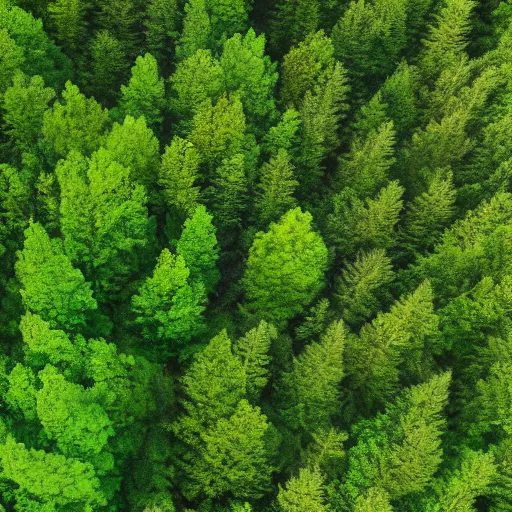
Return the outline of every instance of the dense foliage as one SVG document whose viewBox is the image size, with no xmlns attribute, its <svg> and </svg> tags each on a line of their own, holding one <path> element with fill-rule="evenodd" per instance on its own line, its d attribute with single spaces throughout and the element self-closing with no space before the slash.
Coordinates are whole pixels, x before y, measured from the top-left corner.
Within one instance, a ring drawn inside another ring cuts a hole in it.
<svg viewBox="0 0 512 512">
<path fill-rule="evenodd" d="M 0 0 L 0 512 L 512 512 L 512 9 L 510 1 L 436 0 Z"/>
</svg>

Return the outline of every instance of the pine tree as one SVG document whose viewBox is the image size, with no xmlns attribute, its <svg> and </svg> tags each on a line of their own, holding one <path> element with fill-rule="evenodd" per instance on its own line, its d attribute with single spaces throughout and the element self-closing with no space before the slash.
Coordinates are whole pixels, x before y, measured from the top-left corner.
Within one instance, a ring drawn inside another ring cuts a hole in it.
<svg viewBox="0 0 512 512">
<path fill-rule="evenodd" d="M 293 368 L 291 372 L 283 376 L 282 389 L 282 400 L 289 410 L 282 412 L 288 424 L 296 429 L 303 429 L 310 434 L 327 429 L 330 425 L 331 417 L 338 411 L 340 399 L 339 385 L 344 373 L 342 356 L 345 342 L 345 327 L 342 321 L 333 323 L 322 337 L 319 343 L 313 343 L 307 346 L 303 353 L 293 361 Z"/>
<path fill-rule="evenodd" d="M 86 20 L 87 10 L 89 6 L 87 2 L 83 0 L 56 0 L 48 5 L 48 11 L 49 16 L 56 35 L 56 39 L 60 44 L 65 46 L 68 51 L 77 56 L 86 37 L 88 24 Z"/>
<path fill-rule="evenodd" d="M 31 151 L 36 147 L 41 134 L 44 112 L 49 109 L 48 104 L 55 96 L 53 89 L 44 86 L 44 80 L 39 76 L 30 77 L 18 73 L 14 78 L 11 86 L 5 91 L 3 105 L 4 113 L 3 120 L 7 126 L 5 131 L 13 140 L 14 144 L 20 153 L 24 151 Z"/>
<path fill-rule="evenodd" d="M 278 54 L 285 54 L 291 46 L 300 42 L 307 36 L 317 31 L 320 21 L 320 2 L 317 0 L 310 1 L 302 0 L 281 0 L 275 3 L 275 7 L 270 24 L 271 44 L 272 50 Z"/>
<path fill-rule="evenodd" d="M 251 401 L 257 402 L 270 377 L 270 374 L 268 366 L 272 359 L 270 355 L 270 349 L 272 344 L 277 338 L 278 333 L 272 325 L 262 320 L 257 327 L 247 332 L 245 336 L 237 340 L 234 346 L 234 352 L 242 362 L 245 370 L 247 394 Z"/>
<path fill-rule="evenodd" d="M 54 453 L 48 453 L 41 450 L 29 449 L 23 444 L 15 441 L 12 436 L 8 436 L 6 442 L 0 446 L 0 458 L 2 462 L 4 476 L 17 484 L 16 497 L 20 502 L 24 502 L 31 508 L 39 508 L 41 503 L 47 510 L 71 507 L 79 507 L 84 510 L 106 506 L 107 502 L 101 490 L 100 483 L 91 464 L 82 462 L 74 458 L 67 458 L 62 455 Z"/>
<path fill-rule="evenodd" d="M 375 406 L 391 399 L 397 392 L 400 373 L 400 366 L 405 360 L 407 371 L 414 377 L 428 373 L 431 362 L 427 359 L 432 348 L 429 344 L 438 334 L 438 319 L 433 309 L 433 298 L 431 285 L 427 282 L 421 285 L 411 294 L 396 303 L 388 313 L 380 313 L 372 323 L 364 325 L 357 339 L 349 337 L 346 350 L 346 372 L 349 376 L 350 387 L 354 392 L 361 393 L 358 408 L 362 407 L 364 402 L 369 410 L 373 410 Z"/>
<path fill-rule="evenodd" d="M 197 284 L 193 288 L 188 281 L 190 272 L 186 266 L 183 257 L 171 254 L 168 249 L 164 249 L 159 257 L 152 276 L 147 278 L 140 290 L 139 294 L 132 297 L 132 308 L 136 315 L 136 323 L 143 325 L 143 335 L 147 339 L 157 343 L 157 358 L 163 358 L 170 355 L 177 355 L 181 349 L 204 329 L 202 315 L 204 308 L 201 304 L 204 294 L 204 289 Z"/>
<path fill-rule="evenodd" d="M 16 264 L 16 275 L 22 286 L 21 293 L 24 304 L 27 310 L 39 315 L 53 327 L 61 327 L 67 330 L 79 330 L 85 326 L 87 312 L 97 308 L 96 302 L 93 298 L 89 283 L 86 282 L 80 270 L 74 269 L 68 257 L 64 254 L 60 240 L 51 240 L 42 226 L 37 223 L 32 223 L 25 232 L 25 241 L 23 250 L 18 253 L 18 260 Z"/>
<path fill-rule="evenodd" d="M 270 426 L 259 408 L 251 406 L 246 400 L 241 400 L 235 410 L 232 416 L 227 419 L 221 418 L 213 427 L 201 435 L 202 445 L 194 455 L 190 465 L 185 467 L 185 472 L 189 480 L 184 484 L 184 492 L 186 496 L 193 497 L 200 495 L 205 495 L 209 497 L 217 497 L 222 495 L 231 494 L 238 498 L 259 498 L 268 489 L 273 468 L 269 463 L 269 454 L 265 443 Z"/>
<path fill-rule="evenodd" d="M 121 42 L 112 33 L 107 30 L 100 30 L 95 35 L 90 46 L 91 56 L 91 61 L 90 65 L 91 71 L 90 88 L 91 92 L 97 99 L 105 104 L 110 108 L 116 103 L 119 97 L 119 89 L 121 84 L 125 82 L 128 77 L 129 67 L 125 51 L 126 49 Z"/>
<path fill-rule="evenodd" d="M 136 119 L 127 115 L 122 124 L 114 123 L 112 129 L 105 139 L 103 146 L 108 152 L 112 160 L 130 170 L 130 178 L 133 183 L 143 185 L 152 202 L 156 202 L 156 191 L 159 162 L 159 142 L 143 116 Z"/>
<path fill-rule="evenodd" d="M 378 249 L 365 253 L 360 253 L 354 263 L 347 264 L 340 277 L 336 282 L 335 298 L 343 319 L 351 325 L 358 325 L 362 322 L 367 320 L 379 310 L 381 306 L 387 302 L 389 295 L 387 288 L 394 278 L 391 261 L 386 255 L 384 250 Z"/>
<path fill-rule="evenodd" d="M 10 37 L 7 29 L 3 28 L 0 31 L 0 47 L 2 56 L 2 60 L 0 62 L 0 98 L 11 84 L 13 78 L 25 61 L 23 49 L 17 46 L 15 41 Z"/>
<path fill-rule="evenodd" d="M 320 236 L 311 229 L 312 216 L 308 213 L 304 213 L 297 208 L 287 212 L 278 223 L 271 224 L 268 233 L 258 232 L 251 248 L 247 262 L 243 282 L 247 301 L 246 306 L 249 311 L 279 327 L 298 314 L 316 297 L 323 285 L 323 275 L 327 265 L 327 250 Z"/>
<path fill-rule="evenodd" d="M 146 12 L 146 18 L 144 22 L 146 30 L 146 45 L 148 50 L 157 60 L 164 76 L 167 76 L 170 66 L 170 62 L 173 56 L 175 43 L 179 33 L 179 29 L 181 21 L 181 14 L 179 4 L 177 0 L 150 0 Z"/>
<path fill-rule="evenodd" d="M 296 206 L 296 201 L 293 195 L 298 183 L 294 178 L 294 167 L 290 161 L 290 157 L 288 153 L 285 149 L 279 149 L 276 155 L 272 156 L 268 163 L 264 163 L 260 171 L 260 180 L 255 201 L 255 208 L 258 213 L 259 225 L 264 228 L 271 222 L 276 222 L 287 211 Z"/>
<path fill-rule="evenodd" d="M 341 159 L 336 178 L 337 182 L 353 189 L 362 198 L 373 196 L 379 189 L 385 185 L 388 179 L 388 173 L 395 160 L 393 156 L 394 154 L 395 135 L 392 122 L 381 124 L 376 131 L 372 131 L 363 139 L 356 138 L 353 142 L 349 153 Z"/>
<path fill-rule="evenodd" d="M 434 377 L 422 384 L 406 389 L 395 404 L 387 406 L 385 415 L 380 413 L 372 420 L 363 420 L 353 428 L 359 442 L 349 451 L 349 468 L 345 485 L 349 493 L 363 494 L 377 487 L 388 493 L 391 499 L 397 499 L 406 495 L 424 490 L 440 465 L 442 452 L 440 438 L 446 422 L 441 416 L 448 399 L 448 389 L 451 377 L 449 372 Z"/>
<path fill-rule="evenodd" d="M 198 206 L 200 194 L 200 190 L 196 183 L 199 177 L 200 155 L 193 145 L 188 141 L 175 135 L 170 145 L 166 147 L 162 157 L 161 164 L 158 176 L 158 183 L 163 190 L 163 194 L 166 204 L 177 218 L 182 220 L 192 215 Z"/>
<path fill-rule="evenodd" d="M 249 126 L 258 133 L 276 118 L 276 109 L 273 96 L 274 90 L 278 77 L 276 66 L 265 53 L 265 35 L 256 36 L 254 29 L 250 29 L 245 36 L 236 34 L 225 42 L 220 60 L 220 64 L 223 70 L 225 91 L 229 94 L 236 92 L 243 104 Z"/>
<path fill-rule="evenodd" d="M 444 6 L 441 11 L 436 17 L 437 24 L 431 27 L 430 33 L 428 39 L 424 41 L 424 50 L 420 64 L 420 68 L 425 77 L 430 79 L 437 78 L 442 71 L 456 64 L 457 60 L 464 55 L 465 49 L 469 42 L 468 37 L 471 30 L 471 17 L 472 11 L 476 4 L 470 0 L 446 0 Z"/>
<path fill-rule="evenodd" d="M 87 155 L 98 149 L 108 122 L 108 111 L 104 109 L 92 98 L 86 98 L 77 87 L 68 81 L 62 95 L 62 102 L 58 101 L 54 104 L 52 109 L 44 112 L 42 131 L 43 139 L 42 143 L 44 148 L 52 156 L 48 158 L 51 163 L 55 164 L 58 159 L 65 157 L 72 149 Z"/>
<path fill-rule="evenodd" d="M 297 154 L 299 143 L 299 131 L 301 124 L 301 120 L 298 112 L 294 109 L 287 109 L 282 115 L 280 120 L 276 125 L 270 128 L 264 137 L 261 145 L 263 152 L 269 155 L 276 155 L 281 149 L 286 150 L 293 158 Z"/>
<path fill-rule="evenodd" d="M 243 213 L 246 207 L 248 187 L 245 166 L 245 159 L 243 154 L 237 154 L 232 157 L 224 159 L 219 167 L 216 169 L 212 179 L 212 187 L 206 191 L 213 216 L 216 224 L 220 232 L 224 235 L 230 231 L 237 231 L 241 226 Z"/>
<path fill-rule="evenodd" d="M 213 38 L 210 17 L 207 10 L 207 0 L 188 0 L 184 8 L 185 13 L 181 35 L 176 46 L 176 55 L 178 59 L 182 60 L 193 56 L 200 49 L 204 50 L 213 48 Z"/>
<path fill-rule="evenodd" d="M 137 118 L 143 116 L 148 126 L 153 129 L 158 130 L 163 120 L 162 113 L 164 102 L 164 96 L 165 92 L 163 79 L 159 75 L 157 60 L 148 52 L 144 57 L 140 56 L 136 58 L 135 65 L 131 71 L 132 76 L 127 86 L 121 85 L 121 91 L 120 108 L 127 115 Z"/>
<path fill-rule="evenodd" d="M 284 103 L 299 109 L 307 91 L 313 92 L 323 86 L 332 76 L 336 62 L 334 58 L 334 48 L 330 40 L 321 29 L 316 33 L 308 36 L 304 41 L 293 47 L 283 58 L 282 71 L 282 86 L 281 95 Z"/>
<path fill-rule="evenodd" d="M 371 488 L 364 496 L 357 497 L 355 504 L 354 512 L 392 512 L 392 508 L 389 502 L 389 497 L 387 493 L 378 487 Z"/>
<path fill-rule="evenodd" d="M 313 512 L 324 512 L 327 510 L 324 499 L 325 495 L 323 478 L 319 471 L 306 468 L 300 468 L 298 477 L 293 477 L 288 480 L 285 488 L 280 487 L 277 499 L 278 505 L 283 512 L 299 512 L 306 510 Z"/>
<path fill-rule="evenodd" d="M 190 270 L 190 278 L 192 282 L 200 282 L 208 295 L 213 292 L 220 278 L 220 274 L 217 267 L 217 263 L 219 256 L 219 249 L 216 236 L 216 230 L 212 223 L 213 217 L 209 214 L 204 206 L 200 205 L 196 209 L 193 215 L 185 221 L 184 228 L 176 247 L 178 254 L 183 257 L 188 269 Z"/>
</svg>

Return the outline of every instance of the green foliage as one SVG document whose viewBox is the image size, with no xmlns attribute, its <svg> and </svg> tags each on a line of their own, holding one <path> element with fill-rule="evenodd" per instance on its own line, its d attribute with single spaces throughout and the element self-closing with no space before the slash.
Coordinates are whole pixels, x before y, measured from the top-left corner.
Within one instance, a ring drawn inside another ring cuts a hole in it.
<svg viewBox="0 0 512 512">
<path fill-rule="evenodd" d="M 205 290 L 197 284 L 193 288 L 188 281 L 190 272 L 186 266 L 185 261 L 182 256 L 175 256 L 164 248 L 158 259 L 153 275 L 146 279 L 140 290 L 139 294 L 134 296 L 132 301 L 137 323 L 143 326 L 143 336 L 154 344 L 159 358 L 163 358 L 167 355 L 174 355 L 195 336 L 201 333 L 204 328 L 202 317 L 203 308 L 201 304 Z"/>
<path fill-rule="evenodd" d="M 149 53 L 142 57 L 137 57 L 128 86 L 121 86 L 121 92 L 120 107 L 125 114 L 136 118 L 143 116 L 148 126 L 154 129 L 159 127 L 163 119 L 162 115 L 162 111 L 164 104 L 164 80 L 159 76 L 157 60 Z"/>
<path fill-rule="evenodd" d="M 22 286 L 21 293 L 24 305 L 30 311 L 39 315 L 53 327 L 61 327 L 72 330 L 79 330 L 85 326 L 86 318 L 86 312 L 97 308 L 96 302 L 93 298 L 90 284 L 86 282 L 80 270 L 73 267 L 68 257 L 65 255 L 59 240 L 51 240 L 43 227 L 37 223 L 32 223 L 25 232 L 25 240 L 23 250 L 18 253 L 18 260 L 16 264 L 16 274 Z"/>
<path fill-rule="evenodd" d="M 65 158 L 70 151 L 75 150 L 88 155 L 97 149 L 101 145 L 102 137 L 108 124 L 108 111 L 104 109 L 92 98 L 86 98 L 77 87 L 68 81 L 62 95 L 62 102 L 57 100 L 52 109 L 44 113 L 42 130 L 44 150 L 48 152 L 50 162 L 55 163 L 60 158 Z"/>
<path fill-rule="evenodd" d="M 308 511 L 315 512 L 323 512 L 327 510 L 324 501 L 324 483 L 321 475 L 317 470 L 313 470 L 306 468 L 301 468 L 297 477 L 292 477 L 287 483 L 285 489 L 280 488 L 277 500 L 278 505 L 283 512 L 301 512 L 305 507 Z"/>
<path fill-rule="evenodd" d="M 213 218 L 208 213 L 204 206 L 198 206 L 191 217 L 185 221 L 183 231 L 177 245 L 177 253 L 182 256 L 190 272 L 190 277 L 192 282 L 200 284 L 208 294 L 213 292 L 220 278 L 220 274 L 216 264 L 219 257 L 219 248 L 217 244 L 216 234 L 216 230 L 212 223 Z"/>
<path fill-rule="evenodd" d="M 55 33 L 57 41 L 65 46 L 76 55 L 85 39 L 87 31 L 87 23 L 86 18 L 88 3 L 81 0 L 56 0 L 48 5 L 48 10 Z"/>
<path fill-rule="evenodd" d="M 248 397 L 254 402 L 258 400 L 269 379 L 270 374 L 268 366 L 272 359 L 270 355 L 270 349 L 272 344 L 276 341 L 278 334 L 275 328 L 270 324 L 262 320 L 258 326 L 246 333 L 246 335 L 238 340 L 234 346 L 234 352 L 242 362 L 245 370 L 246 380 L 246 388 Z"/>
<path fill-rule="evenodd" d="M 1 79 L 0 84 L 0 94 L 4 94 L 10 84 L 13 77 L 23 64 L 25 59 L 24 58 L 23 50 L 17 46 L 15 41 L 10 37 L 8 31 L 3 27 L 0 31 L 0 47 L 2 51 L 2 59 L 0 62 Z"/>
<path fill-rule="evenodd" d="M 327 250 L 321 238 L 311 227 L 312 218 L 309 213 L 303 213 L 299 207 L 287 212 L 278 223 L 271 223 L 268 233 L 258 232 L 251 248 L 247 262 L 243 282 L 247 303 L 247 309 L 259 317 L 275 324 L 279 327 L 298 314 L 315 298 L 322 288 L 323 275 L 327 265 Z"/>
<path fill-rule="evenodd" d="M 4 113 L 4 121 L 7 126 L 6 133 L 12 138 L 15 145 L 20 152 L 33 150 L 40 136 L 43 124 L 43 116 L 48 107 L 49 102 L 56 96 L 52 88 L 45 87 L 43 79 L 39 76 L 28 77 L 18 73 L 14 78 L 12 85 L 5 92 L 3 105 Z"/>
</svg>

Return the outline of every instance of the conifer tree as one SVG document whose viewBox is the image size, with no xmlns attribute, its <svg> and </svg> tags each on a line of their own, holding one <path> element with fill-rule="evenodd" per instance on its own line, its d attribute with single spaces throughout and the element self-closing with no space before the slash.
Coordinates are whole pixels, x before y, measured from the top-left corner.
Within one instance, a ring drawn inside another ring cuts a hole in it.
<svg viewBox="0 0 512 512">
<path fill-rule="evenodd" d="M 400 366 L 406 359 L 408 371 L 415 376 L 428 373 L 431 363 L 427 358 L 433 347 L 429 345 L 438 333 L 438 318 L 433 309 L 432 287 L 426 282 L 419 286 L 414 292 L 395 304 L 388 313 L 380 313 L 372 323 L 364 325 L 357 339 L 349 338 L 346 351 L 346 371 L 349 376 L 350 387 L 354 390 L 360 390 L 361 396 L 371 411 L 375 406 L 390 399 L 396 394 L 399 382 Z"/>
<path fill-rule="evenodd" d="M 135 118 L 144 117 L 148 126 L 153 129 L 158 129 L 163 119 L 162 115 L 162 111 L 164 104 L 164 80 L 159 76 L 158 65 L 156 59 L 148 53 L 143 56 L 137 57 L 135 64 L 132 68 L 131 73 L 132 75 L 127 86 L 121 85 L 121 92 L 120 107 L 125 114 Z"/>
<path fill-rule="evenodd" d="M 255 201 L 255 208 L 258 213 L 259 226 L 265 227 L 271 222 L 276 222 L 287 211 L 296 206 L 296 201 L 293 195 L 298 183 L 294 178 L 294 168 L 290 161 L 290 157 L 288 153 L 285 149 L 279 149 L 276 155 L 272 156 L 268 163 L 264 163 L 260 171 L 260 180 Z"/>
<path fill-rule="evenodd" d="M 17 46 L 15 41 L 9 36 L 7 29 L 3 28 L 0 31 L 0 48 L 2 52 L 2 59 L 0 62 L 0 70 L 1 74 L 0 85 L 0 98 L 11 84 L 12 79 L 25 61 L 23 49 Z"/>
<path fill-rule="evenodd" d="M 43 124 L 43 116 L 48 107 L 49 102 L 55 97 L 55 92 L 50 87 L 45 87 L 43 79 L 38 75 L 30 78 L 22 74 L 17 74 L 13 79 L 12 85 L 5 92 L 3 104 L 4 114 L 3 119 L 7 126 L 5 131 L 12 139 L 19 152 L 34 150 L 40 137 Z"/>
<path fill-rule="evenodd" d="M 170 145 L 166 147 L 161 162 L 158 178 L 158 183 L 162 189 L 165 202 L 175 216 L 181 220 L 192 215 L 198 206 L 200 194 L 200 190 L 196 183 L 199 177 L 200 155 L 193 145 L 188 141 L 175 135 Z"/>
<path fill-rule="evenodd" d="M 201 435 L 202 445 L 194 455 L 190 464 L 186 466 L 185 472 L 189 479 L 184 486 L 184 494 L 190 496 L 205 495 L 209 497 L 215 497 L 229 493 L 239 498 L 256 498 L 261 496 L 268 487 L 273 469 L 269 462 L 270 454 L 265 443 L 270 426 L 259 408 L 251 406 L 246 400 L 241 400 L 237 406 L 232 416 L 226 419 L 222 418 L 210 429 Z"/>
<path fill-rule="evenodd" d="M 110 108 L 117 102 L 119 95 L 119 87 L 127 78 L 129 67 L 126 56 L 125 49 L 122 44 L 112 33 L 107 30 L 100 30 L 95 35 L 91 45 L 91 87 L 90 87 L 92 94 Z"/>
<path fill-rule="evenodd" d="M 195 336 L 201 333 L 204 328 L 202 316 L 204 308 L 201 304 L 204 294 L 204 289 L 197 283 L 193 288 L 188 281 L 190 272 L 186 266 L 182 256 L 174 256 L 168 249 L 164 249 L 159 257 L 152 276 L 147 278 L 140 290 L 139 294 L 132 297 L 132 308 L 136 315 L 136 323 L 142 325 L 144 337 L 155 344 L 157 357 L 162 359 L 166 356 L 175 355 Z"/>
<path fill-rule="evenodd" d="M 77 56 L 86 37 L 88 24 L 86 20 L 87 11 L 89 4 L 83 0 L 56 0 L 48 5 L 48 11 L 54 31 L 56 35 L 56 39 L 60 44 L 65 46 L 68 51 Z"/>
<path fill-rule="evenodd" d="M 42 142 L 44 149 L 50 153 L 49 162 L 55 164 L 58 159 L 65 157 L 72 149 L 87 155 L 98 149 L 108 122 L 108 111 L 104 109 L 92 98 L 86 98 L 77 87 L 68 81 L 62 95 L 62 102 L 58 101 L 54 104 L 52 109 L 44 112 L 42 131 L 43 138 Z"/>
<path fill-rule="evenodd" d="M 284 512 L 300 512 L 306 509 L 312 512 L 323 512 L 327 510 L 324 499 L 325 494 L 323 478 L 318 470 L 306 468 L 301 468 L 297 477 L 293 477 L 288 480 L 285 488 L 280 487 L 277 502 L 280 508 Z"/>
<path fill-rule="evenodd" d="M 394 163 L 394 153 L 395 135 L 392 122 L 381 124 L 375 131 L 371 130 L 364 139 L 356 138 L 353 142 L 349 153 L 340 162 L 337 177 L 337 182 L 353 189 L 361 198 L 373 196 L 387 182 L 389 169 Z"/>
<path fill-rule="evenodd" d="M 243 364 L 245 370 L 247 395 L 253 402 L 257 402 L 263 389 L 269 380 L 270 374 L 268 366 L 272 359 L 270 355 L 270 349 L 272 344 L 277 338 L 278 333 L 272 325 L 262 320 L 257 327 L 247 332 L 245 336 L 237 340 L 234 346 L 234 353 L 239 357 Z"/>
<path fill-rule="evenodd" d="M 340 395 L 339 387 L 344 371 L 342 358 L 345 341 L 345 327 L 342 321 L 331 324 L 319 342 L 308 345 L 302 354 L 293 361 L 293 368 L 291 372 L 283 376 L 282 390 L 283 402 L 291 409 L 283 412 L 288 424 L 296 429 L 303 429 L 310 434 L 329 427 L 331 418 L 339 408 Z"/>
<path fill-rule="evenodd" d="M 192 216 L 187 219 L 184 224 L 184 228 L 176 247 L 177 253 L 182 256 L 190 272 L 190 278 L 193 283 L 201 283 L 204 288 L 206 293 L 209 294 L 213 292 L 220 278 L 220 274 L 217 267 L 217 263 L 219 256 L 219 249 L 216 236 L 216 230 L 212 223 L 213 217 L 209 214 L 204 206 L 201 205 L 197 207 Z"/>
<path fill-rule="evenodd" d="M 130 178 L 133 183 L 143 185 L 152 202 L 156 201 L 156 190 L 159 161 L 159 143 L 144 117 L 134 118 L 127 115 L 122 124 L 115 123 L 105 139 L 103 146 L 108 152 L 112 159 L 130 170 Z"/>
<path fill-rule="evenodd" d="M 80 270 L 74 268 L 68 258 L 64 253 L 60 240 L 51 240 L 43 227 L 37 223 L 32 223 L 25 232 L 25 241 L 23 250 L 19 252 L 16 267 L 16 274 L 22 286 L 21 293 L 25 307 L 30 311 L 39 315 L 53 327 L 61 327 L 67 330 L 79 330 L 85 326 L 87 312 L 97 308 L 96 302 L 93 298 L 89 283 L 86 282 Z"/>
<path fill-rule="evenodd" d="M 299 130 L 301 123 L 299 113 L 294 109 L 287 109 L 282 115 L 280 120 L 275 126 L 271 127 L 265 135 L 261 144 L 263 152 L 269 155 L 276 155 L 282 149 L 287 151 L 292 157 L 296 156 L 299 144 Z"/>
<path fill-rule="evenodd" d="M 146 45 L 148 50 L 157 60 L 164 76 L 167 76 L 170 66 L 170 61 L 173 56 L 174 50 L 175 42 L 179 34 L 179 29 L 181 21 L 181 14 L 179 4 L 177 0 L 150 0 L 146 12 L 146 18 L 144 22 L 146 30 Z"/>
<path fill-rule="evenodd" d="M 207 10 L 207 0 L 188 0 L 184 8 L 185 13 L 183 23 L 183 28 L 176 47 L 176 55 L 180 60 L 191 57 L 199 50 L 211 49 L 213 45 L 213 38 L 210 17 Z"/>
<path fill-rule="evenodd" d="M 388 494 L 380 488 L 376 487 L 372 487 L 364 496 L 359 496 L 356 500 L 354 510 L 356 512 L 392 512 L 392 508 L 390 503 Z"/>
<path fill-rule="evenodd" d="M 394 275 L 390 259 L 386 255 L 384 250 L 379 249 L 364 253 L 360 253 L 354 263 L 347 264 L 336 283 L 335 296 L 338 307 L 344 320 L 351 325 L 357 325 L 361 322 L 367 320 L 378 311 L 381 306 L 388 300 L 389 294 L 386 288 L 393 281 Z"/>
<path fill-rule="evenodd" d="M 247 301 L 246 306 L 249 311 L 279 327 L 298 314 L 316 297 L 323 285 L 323 274 L 327 265 L 327 250 L 320 236 L 311 229 L 312 216 L 308 213 L 303 213 L 299 207 L 287 212 L 278 223 L 271 224 L 268 233 L 258 232 L 251 248 L 247 262 L 243 282 Z"/>
</svg>

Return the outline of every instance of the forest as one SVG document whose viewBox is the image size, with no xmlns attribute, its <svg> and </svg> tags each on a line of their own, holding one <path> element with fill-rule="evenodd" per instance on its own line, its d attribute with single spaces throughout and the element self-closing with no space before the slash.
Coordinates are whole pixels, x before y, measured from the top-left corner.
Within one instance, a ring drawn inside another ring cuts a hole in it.
<svg viewBox="0 0 512 512">
<path fill-rule="evenodd" d="M 0 0 L 0 512 L 512 512 L 512 1 L 485 0 Z"/>
</svg>

